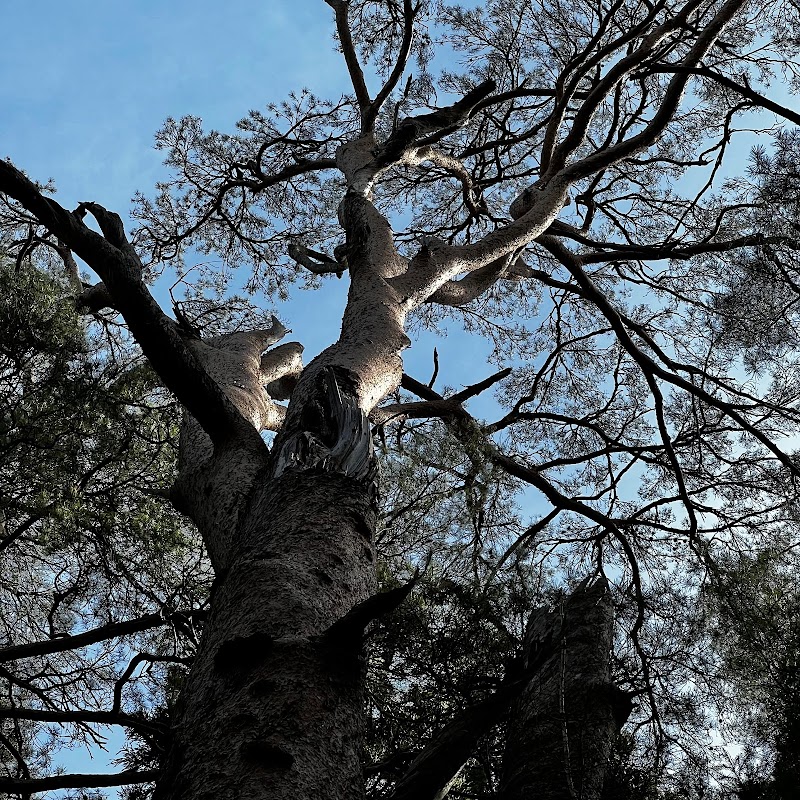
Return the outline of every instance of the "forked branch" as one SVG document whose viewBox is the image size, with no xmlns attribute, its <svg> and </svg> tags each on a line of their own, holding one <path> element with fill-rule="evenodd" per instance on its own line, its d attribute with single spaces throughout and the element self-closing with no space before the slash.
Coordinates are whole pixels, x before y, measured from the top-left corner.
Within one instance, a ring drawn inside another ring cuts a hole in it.
<svg viewBox="0 0 800 800">
<path fill-rule="evenodd" d="M 119 217 L 95 203 L 83 203 L 74 214 L 50 198 L 45 197 L 34 183 L 7 161 L 0 161 L 0 191 L 17 201 L 54 235 L 88 264 L 100 277 L 143 352 L 163 382 L 198 421 L 215 445 L 230 444 L 234 439 L 256 453 L 266 451 L 261 438 L 209 375 L 184 341 L 175 323 L 164 314 L 150 293 L 142 278 L 142 264 L 126 237 Z M 104 235 L 98 234 L 83 223 L 82 216 L 87 211 L 95 216 Z"/>
</svg>

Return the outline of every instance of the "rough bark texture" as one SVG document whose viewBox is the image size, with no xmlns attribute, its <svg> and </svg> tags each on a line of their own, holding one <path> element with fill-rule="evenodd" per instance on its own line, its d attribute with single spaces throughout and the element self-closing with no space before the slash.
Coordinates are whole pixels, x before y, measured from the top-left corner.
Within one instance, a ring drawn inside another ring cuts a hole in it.
<svg viewBox="0 0 800 800">
<path fill-rule="evenodd" d="M 542 609 L 531 616 L 525 640 L 529 651 L 535 651 L 537 642 L 554 633 L 561 638 L 561 645 L 537 673 L 513 706 L 509 723 L 500 796 L 503 800 L 596 800 L 600 798 L 613 735 L 616 729 L 612 708 L 613 689 L 609 664 L 613 632 L 613 613 L 604 580 L 587 587 L 580 587 L 554 610 Z"/>
<path fill-rule="evenodd" d="M 375 579 L 376 468 L 369 424 L 359 407 L 356 378 L 346 369 L 329 367 L 319 369 L 291 426 L 285 426 L 269 465 L 236 450 L 215 447 L 189 417 L 181 437 L 181 486 L 192 490 L 188 503 L 207 543 L 217 574 L 210 614 L 196 659 L 173 720 L 173 741 L 156 797 L 225 800 L 229 798 L 323 798 L 351 800 L 364 796 L 361 766 L 363 719 L 363 626 L 341 626 L 349 611 L 374 595 Z M 235 335 L 192 346 L 238 408 L 258 430 L 267 426 L 274 405 L 262 387 L 298 369 L 296 346 L 276 348 L 262 357 L 260 352 L 284 332 L 276 321 L 272 331 Z"/>
<path fill-rule="evenodd" d="M 293 798 L 356 799 L 364 796 L 361 764 L 363 662 L 361 637 L 338 642 L 322 634 L 374 590 L 374 553 L 372 539 L 376 510 L 367 484 L 333 473 L 289 471 L 257 488 L 245 518 L 231 564 L 214 593 L 212 613 L 176 719 L 173 748 L 157 796 L 161 798 Z"/>
<path fill-rule="evenodd" d="M 264 452 L 238 447 L 214 447 L 209 437 L 194 417 L 186 414 L 182 425 L 180 441 L 179 476 L 175 493 L 176 504 L 195 521 L 203 536 L 212 564 L 217 572 L 227 569 L 232 547 L 232 537 L 237 530 L 255 480 L 265 466 Z M 264 388 L 265 383 L 280 390 L 282 384 L 293 380 L 302 367 L 300 360 L 301 346 L 295 342 L 286 343 L 262 355 L 263 351 L 285 336 L 286 330 L 275 317 L 270 329 L 239 332 L 203 340 L 193 338 L 188 344 L 195 356 L 243 416 L 258 431 L 279 429 L 285 415 L 285 408 L 277 404 Z"/>
</svg>

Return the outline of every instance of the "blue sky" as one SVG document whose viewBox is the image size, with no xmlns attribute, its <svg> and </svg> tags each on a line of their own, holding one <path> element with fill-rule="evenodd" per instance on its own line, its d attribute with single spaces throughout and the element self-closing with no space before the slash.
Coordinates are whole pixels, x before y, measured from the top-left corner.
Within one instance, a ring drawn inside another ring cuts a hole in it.
<svg viewBox="0 0 800 800">
<path fill-rule="evenodd" d="M 250 108 L 258 106 L 304 84 L 312 84 L 321 92 L 338 92 L 343 77 L 331 45 L 328 8 L 321 0 L 200 2 L 139 0 L 127 4 L 105 0 L 78 0 L 68 3 L 44 2 L 8 4 L 2 17 L 9 39 L 0 53 L 2 117 L 0 121 L 1 152 L 39 178 L 52 175 L 57 181 L 62 203 L 91 195 L 124 213 L 133 190 L 149 188 L 159 172 L 160 158 L 152 149 L 152 135 L 168 115 L 198 114 L 212 127 L 229 127 Z"/>
</svg>

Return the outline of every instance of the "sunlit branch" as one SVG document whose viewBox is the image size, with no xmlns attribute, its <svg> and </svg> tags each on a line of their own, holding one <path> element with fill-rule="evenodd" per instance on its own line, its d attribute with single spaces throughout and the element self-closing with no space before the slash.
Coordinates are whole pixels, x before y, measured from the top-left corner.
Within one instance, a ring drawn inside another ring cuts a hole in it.
<svg viewBox="0 0 800 800">
<path fill-rule="evenodd" d="M 488 290 L 499 280 L 503 278 L 508 274 L 514 255 L 512 253 L 472 272 L 460 279 L 448 281 L 444 284 L 431 295 L 427 302 L 456 307 L 464 305 L 475 300 Z"/>
<path fill-rule="evenodd" d="M 431 146 L 426 146 L 419 149 L 405 157 L 404 161 L 410 165 L 421 164 L 428 162 L 438 167 L 457 178 L 462 185 L 462 193 L 464 205 L 473 217 L 477 218 L 485 210 L 485 203 L 481 209 L 478 205 L 482 202 L 475 196 L 473 180 L 469 172 L 461 161 L 455 157 Z"/>
<path fill-rule="evenodd" d="M 347 264 L 340 262 L 324 253 L 312 249 L 299 242 L 293 242 L 288 247 L 288 254 L 294 261 L 307 269 L 311 272 L 318 275 L 335 274 L 340 277 L 347 268 Z"/>
</svg>

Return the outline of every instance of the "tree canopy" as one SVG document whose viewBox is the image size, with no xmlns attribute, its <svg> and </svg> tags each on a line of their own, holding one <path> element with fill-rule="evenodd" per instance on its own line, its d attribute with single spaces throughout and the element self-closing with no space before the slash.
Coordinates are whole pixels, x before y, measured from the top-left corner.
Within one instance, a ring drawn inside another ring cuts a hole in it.
<svg viewBox="0 0 800 800">
<path fill-rule="evenodd" d="M 155 138 L 170 173 L 154 190 L 141 186 L 128 224 L 96 199 L 69 210 L 11 161 L 0 162 L 0 453 L 1 790 L 11 795 L 125 785 L 130 796 L 396 798 L 556 798 L 789 797 L 797 787 L 796 604 L 799 267 L 797 89 L 798 9 L 793 3 L 501 0 L 462 7 L 431 0 L 325 0 L 350 90 L 340 97 L 319 98 L 311 87 L 249 112 L 230 133 L 206 130 L 198 116 L 167 120 Z M 419 334 L 448 328 L 470 349 L 479 338 L 493 350 L 487 370 L 441 387 L 437 350 L 430 375 L 404 373 L 402 355 Z M 303 365 L 303 319 L 284 319 L 280 304 L 299 289 L 323 293 L 348 280 L 347 306 L 326 350 Z M 99 742 L 106 725 L 128 732 L 120 776 L 57 774 L 57 751 L 65 742 Z M 174 287 L 170 310 L 153 299 L 159 279 Z"/>
</svg>

